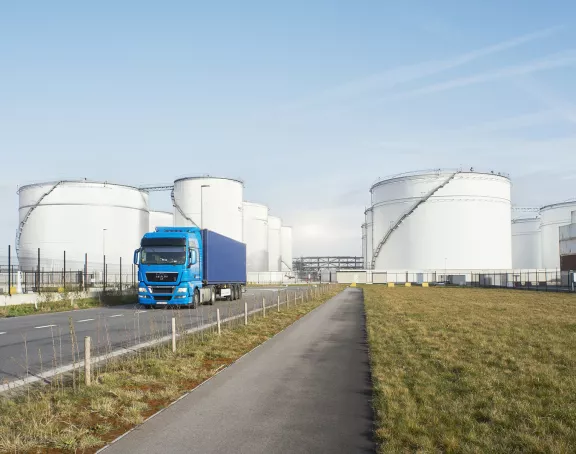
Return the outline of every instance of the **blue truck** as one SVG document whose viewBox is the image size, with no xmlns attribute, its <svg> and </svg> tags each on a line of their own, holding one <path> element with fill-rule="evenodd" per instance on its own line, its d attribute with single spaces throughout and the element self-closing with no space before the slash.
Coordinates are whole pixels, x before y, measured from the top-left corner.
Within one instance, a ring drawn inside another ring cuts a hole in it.
<svg viewBox="0 0 576 454">
<path fill-rule="evenodd" d="M 212 231 L 195 227 L 157 227 L 154 232 L 146 233 L 141 241 L 141 247 L 134 252 L 134 263 L 138 265 L 138 303 L 146 308 L 160 305 L 184 305 L 196 307 L 205 302 L 212 304 L 219 298 L 230 300 L 240 299 L 246 282 L 246 245 Z"/>
</svg>

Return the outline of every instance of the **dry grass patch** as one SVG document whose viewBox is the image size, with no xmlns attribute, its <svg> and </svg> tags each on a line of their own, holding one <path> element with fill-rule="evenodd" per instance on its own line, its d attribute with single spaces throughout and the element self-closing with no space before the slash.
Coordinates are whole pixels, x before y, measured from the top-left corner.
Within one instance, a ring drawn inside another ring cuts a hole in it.
<svg viewBox="0 0 576 454">
<path fill-rule="evenodd" d="M 499 290 L 419 288 L 389 288 L 365 285 L 364 291 L 375 393 L 375 406 L 380 452 L 461 452 L 466 453 L 508 452 L 576 453 L 576 297 L 572 295 Z"/>
<path fill-rule="evenodd" d="M 177 353 L 172 353 L 170 346 L 155 347 L 128 358 L 118 360 L 96 370 L 95 384 L 91 387 L 79 386 L 74 390 L 69 387 L 59 388 L 34 388 L 25 394 L 9 398 L 0 396 L 0 452 L 93 452 L 164 407 L 181 395 L 206 380 L 219 370 L 279 332 L 316 307 L 343 289 L 339 286 L 333 286 L 326 295 L 303 304 L 283 306 L 279 314 L 273 307 L 267 310 L 266 319 L 260 313 L 250 318 L 248 326 L 237 324 L 225 325 L 221 336 L 211 332 L 179 337 Z"/>
</svg>

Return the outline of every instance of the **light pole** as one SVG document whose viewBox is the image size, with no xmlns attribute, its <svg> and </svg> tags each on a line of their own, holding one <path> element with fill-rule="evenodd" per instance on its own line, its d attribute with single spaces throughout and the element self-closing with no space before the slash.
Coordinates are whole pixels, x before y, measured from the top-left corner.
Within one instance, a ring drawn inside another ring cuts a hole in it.
<svg viewBox="0 0 576 454">
<path fill-rule="evenodd" d="M 107 229 L 105 228 L 103 229 L 102 230 L 102 245 L 103 259 L 102 282 L 104 290 L 106 289 L 106 264 L 105 243 L 105 236 Z"/>
<path fill-rule="evenodd" d="M 105 228 L 103 229 L 102 230 L 102 245 L 103 257 L 105 257 L 105 236 L 107 229 Z"/>
<path fill-rule="evenodd" d="M 200 228 L 203 229 L 203 190 L 204 188 L 208 188 L 211 186 L 209 185 L 201 185 L 200 192 L 200 213 L 201 217 L 200 222 Z"/>
<path fill-rule="evenodd" d="M 445 258 L 445 283 L 448 283 L 447 274 L 447 258 Z"/>
</svg>

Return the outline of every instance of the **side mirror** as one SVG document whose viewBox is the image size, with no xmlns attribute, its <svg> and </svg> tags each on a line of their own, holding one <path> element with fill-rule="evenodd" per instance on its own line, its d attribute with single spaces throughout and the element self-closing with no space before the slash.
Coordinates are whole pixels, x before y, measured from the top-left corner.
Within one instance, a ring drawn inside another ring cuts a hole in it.
<svg viewBox="0 0 576 454">
<path fill-rule="evenodd" d="M 198 260 L 196 249 L 191 249 L 190 252 L 189 259 L 190 265 L 193 265 L 197 263 L 197 258 Z"/>
<path fill-rule="evenodd" d="M 138 266 L 139 258 L 140 249 L 137 249 L 134 251 L 133 262 L 136 266 L 137 264 Z"/>
</svg>

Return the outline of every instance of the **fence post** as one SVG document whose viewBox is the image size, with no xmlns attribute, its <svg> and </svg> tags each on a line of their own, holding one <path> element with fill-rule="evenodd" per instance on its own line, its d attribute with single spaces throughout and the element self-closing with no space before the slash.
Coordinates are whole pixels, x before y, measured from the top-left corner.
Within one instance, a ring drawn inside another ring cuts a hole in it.
<svg viewBox="0 0 576 454">
<path fill-rule="evenodd" d="M 84 273 L 84 290 L 87 291 L 88 285 L 88 262 L 87 253 L 85 253 Z"/>
<path fill-rule="evenodd" d="M 247 302 L 244 302 L 244 324 L 247 325 L 248 323 L 248 306 Z"/>
<path fill-rule="evenodd" d="M 37 270 L 36 289 L 37 293 L 39 293 L 41 292 L 40 287 L 41 287 L 40 278 L 41 277 L 40 272 L 40 261 L 41 263 L 40 256 L 40 248 L 38 248 L 37 253 Z"/>
<path fill-rule="evenodd" d="M 91 386 L 91 340 L 90 336 L 86 336 L 84 344 L 84 357 L 85 379 L 85 386 Z"/>
<path fill-rule="evenodd" d="M 262 298 L 262 303 L 263 317 L 266 317 L 266 312 L 265 297 Z"/>
<path fill-rule="evenodd" d="M 173 316 L 171 320 L 172 328 L 172 350 L 174 354 L 176 351 L 176 318 L 174 317 Z"/>
<path fill-rule="evenodd" d="M 278 292 L 277 299 L 277 312 L 280 312 L 280 296 Z"/>
<path fill-rule="evenodd" d="M 63 251 L 63 289 L 66 289 L 66 251 Z"/>
<path fill-rule="evenodd" d="M 11 245 L 8 245 L 8 295 L 11 296 L 11 251 Z"/>
<path fill-rule="evenodd" d="M 216 311 L 217 319 L 217 329 L 218 335 L 221 335 L 221 327 L 220 314 L 220 310 L 218 307 Z"/>
</svg>

